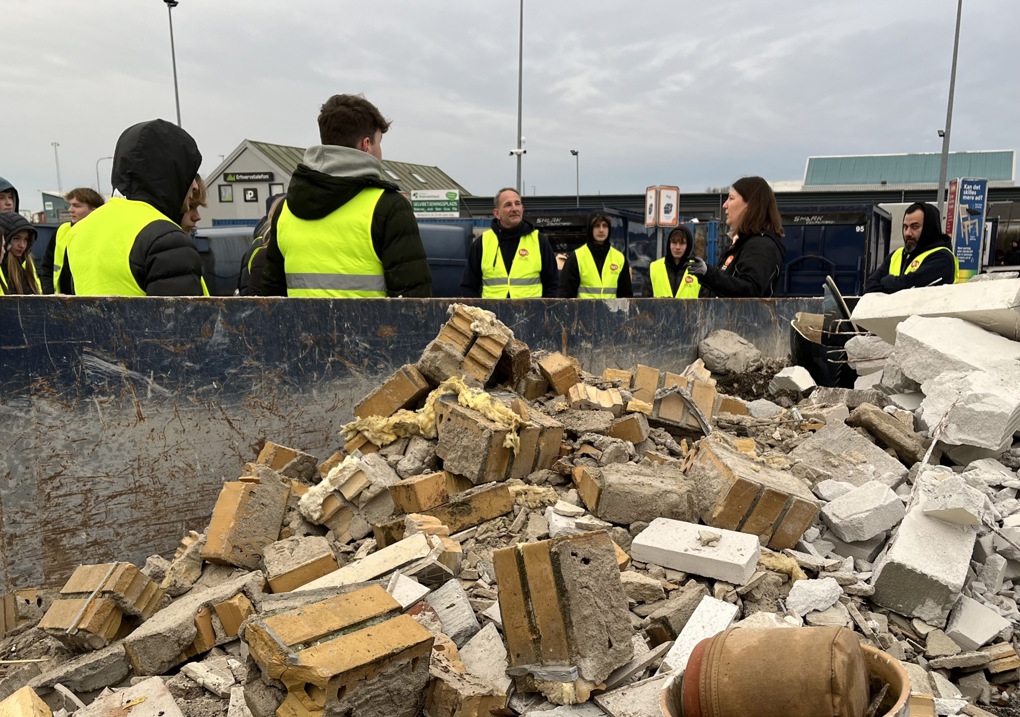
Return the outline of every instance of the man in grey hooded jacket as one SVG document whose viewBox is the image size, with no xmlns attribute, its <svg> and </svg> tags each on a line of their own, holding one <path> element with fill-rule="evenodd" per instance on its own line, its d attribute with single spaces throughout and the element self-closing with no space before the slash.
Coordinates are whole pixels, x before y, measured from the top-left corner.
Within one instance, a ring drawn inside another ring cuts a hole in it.
<svg viewBox="0 0 1020 717">
<path fill-rule="evenodd" d="M 270 236 L 266 249 L 266 264 L 262 277 L 262 294 L 310 297 L 431 297 L 431 274 L 412 208 L 395 184 L 387 179 L 382 163 L 381 139 L 391 125 L 369 101 L 358 95 L 334 95 L 322 107 L 318 120 L 322 144 L 308 148 L 290 183 L 286 200 L 272 218 Z"/>
</svg>

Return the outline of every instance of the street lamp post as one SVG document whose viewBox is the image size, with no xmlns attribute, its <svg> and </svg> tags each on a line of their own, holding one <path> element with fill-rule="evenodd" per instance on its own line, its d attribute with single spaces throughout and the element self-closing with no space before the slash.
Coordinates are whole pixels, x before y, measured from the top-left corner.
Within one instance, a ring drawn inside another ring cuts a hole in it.
<svg viewBox="0 0 1020 717">
<path fill-rule="evenodd" d="M 949 93 L 948 97 L 947 116 L 944 131 L 942 135 L 943 141 L 940 166 L 940 175 L 938 193 L 938 209 L 941 217 L 945 200 L 948 169 L 948 161 L 956 75 L 963 0 L 958 0 L 958 7 L 956 19 L 955 33 Z"/>
<path fill-rule="evenodd" d="M 523 148 L 522 107 L 523 83 L 523 34 L 524 0 L 520 0 L 519 43 L 518 100 L 517 127 L 517 137 L 515 145 L 516 163 L 516 188 L 519 195 L 522 190 L 522 156 L 524 152 Z"/>
<path fill-rule="evenodd" d="M 579 207 L 580 205 L 579 198 L 580 194 L 579 187 L 579 150 L 571 149 L 570 152 L 574 156 L 575 160 L 576 188 L 576 206 Z"/>
<path fill-rule="evenodd" d="M 61 175 L 60 170 L 58 149 L 60 145 L 55 141 L 50 143 L 54 147 L 54 151 L 57 179 L 58 191 L 61 196 L 63 196 Z"/>
<path fill-rule="evenodd" d="M 107 157 L 102 157 L 97 160 L 95 165 L 96 171 L 97 186 L 96 187 L 98 193 L 102 195 L 101 188 L 101 184 L 99 170 L 99 165 L 101 161 L 107 160 L 111 160 L 113 159 L 112 155 Z M 112 187 L 111 192 L 112 194 Z"/>
<path fill-rule="evenodd" d="M 168 8 L 168 14 L 172 63 L 175 99 L 177 124 L 180 128 L 181 125 L 181 117 L 177 74 L 172 16 L 172 9 L 178 5 L 178 0 L 164 0 Z"/>
</svg>

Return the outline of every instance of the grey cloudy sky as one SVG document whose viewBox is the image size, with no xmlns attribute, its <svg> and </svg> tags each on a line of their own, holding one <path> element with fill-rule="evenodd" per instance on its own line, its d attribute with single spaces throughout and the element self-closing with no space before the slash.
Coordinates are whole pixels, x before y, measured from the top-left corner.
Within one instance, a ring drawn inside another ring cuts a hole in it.
<svg viewBox="0 0 1020 717">
<path fill-rule="evenodd" d="M 941 151 L 937 132 L 945 120 L 956 6 L 954 0 L 727 0 L 699 3 L 676 0 L 525 0 L 524 58 L 525 193 L 573 195 L 575 185 L 574 149 L 579 149 L 582 193 L 641 193 L 649 183 L 679 184 L 684 191 L 700 191 L 752 173 L 774 180 L 801 179 L 809 155 Z M 318 142 L 315 118 L 321 103 L 334 92 L 362 92 L 395 122 L 382 145 L 386 158 L 439 166 L 476 195 L 515 182 L 514 142 L 517 112 L 518 0 L 377 0 L 363 4 L 338 0 L 182 0 L 173 11 L 183 124 L 199 142 L 207 174 L 245 138 L 301 146 Z M 57 188 L 53 142 L 57 141 L 63 189 L 96 183 L 96 161 L 111 154 L 120 131 L 133 123 L 159 116 L 174 120 L 167 9 L 162 0 L 92 0 L 86 3 L 3 0 L 5 21 L 0 138 L 0 174 L 20 188 L 23 208 L 41 209 L 37 190 Z M 953 150 L 1016 148 L 1020 124 L 1017 33 L 1020 5 L 1016 0 L 965 0 L 952 141 Z M 110 161 L 99 162 L 103 192 L 109 192 Z"/>
</svg>

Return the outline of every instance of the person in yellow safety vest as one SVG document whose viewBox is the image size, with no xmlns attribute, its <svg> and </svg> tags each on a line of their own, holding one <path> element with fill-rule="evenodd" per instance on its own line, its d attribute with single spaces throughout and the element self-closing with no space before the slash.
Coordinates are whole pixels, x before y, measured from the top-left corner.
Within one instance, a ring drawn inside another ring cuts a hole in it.
<svg viewBox="0 0 1020 717">
<path fill-rule="evenodd" d="M 942 232 L 939 210 L 931 204 L 918 202 L 910 205 L 905 210 L 902 229 L 904 246 L 889 254 L 880 266 L 868 278 L 865 285 L 865 293 L 879 292 L 892 293 L 905 289 L 955 283 L 959 276 L 959 264 L 952 250 L 951 238 Z"/>
<path fill-rule="evenodd" d="M 649 270 L 649 279 L 643 290 L 643 297 L 664 297 L 684 299 L 698 298 L 701 287 L 697 277 L 687 271 L 688 263 L 693 247 L 693 236 L 687 225 L 681 224 L 670 232 L 667 239 L 668 250 L 665 256 L 651 263 Z"/>
<path fill-rule="evenodd" d="M 125 130 L 116 143 L 111 180 L 118 194 L 71 228 L 64 271 L 70 271 L 75 294 L 93 296 L 201 296 L 205 294 L 200 256 L 194 244 L 178 223 L 202 159 L 195 140 L 184 130 L 165 120 L 157 119 L 136 124 Z"/>
<path fill-rule="evenodd" d="M 490 228 L 474 240 L 470 248 L 461 282 L 463 296 L 487 299 L 556 297 L 558 293 L 558 265 L 549 241 L 539 233 L 530 222 L 524 219 L 524 207 L 519 193 L 514 188 L 502 188 L 495 194 L 493 217 Z"/>
<path fill-rule="evenodd" d="M 611 222 L 608 216 L 596 212 L 588 221 L 588 241 L 568 257 L 559 276 L 559 297 L 564 298 L 624 298 L 633 296 L 630 267 L 624 254 L 610 245 Z"/>
<path fill-rule="evenodd" d="M 44 294 L 71 294 L 71 288 L 67 273 L 63 274 L 62 269 L 66 259 L 67 241 L 71 227 L 76 223 L 104 204 L 104 199 L 99 193 L 88 187 L 80 187 L 71 190 L 64 197 L 69 203 L 69 211 L 72 221 L 61 224 L 47 246 L 43 261 L 38 270 L 39 279 Z"/>
<path fill-rule="evenodd" d="M 289 184 L 286 200 L 272 217 L 261 283 L 262 294 L 298 297 L 369 298 L 376 297 L 431 297 L 431 273 L 412 206 L 389 176 L 382 160 L 381 140 L 391 124 L 364 96 L 344 94 L 331 97 L 322 107 L 318 119 L 321 144 L 307 149 Z"/>
<path fill-rule="evenodd" d="M 5 248 L 6 256 L 0 264 L 0 272 L 5 284 L 4 293 L 9 294 L 33 295 L 41 293 L 31 253 L 31 248 L 37 237 L 37 231 L 23 215 L 13 212 L 0 212 L 0 234 Z"/>
</svg>

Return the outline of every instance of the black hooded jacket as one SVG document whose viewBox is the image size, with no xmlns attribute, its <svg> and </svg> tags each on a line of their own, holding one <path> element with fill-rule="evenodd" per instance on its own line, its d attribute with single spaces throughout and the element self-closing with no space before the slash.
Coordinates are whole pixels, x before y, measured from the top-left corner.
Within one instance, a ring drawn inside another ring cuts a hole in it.
<svg viewBox="0 0 1020 717">
<path fill-rule="evenodd" d="M 373 248 L 383 266 L 387 297 L 428 297 L 432 295 L 430 270 L 415 216 L 409 202 L 399 191 L 399 186 L 385 180 L 372 168 L 373 158 L 368 154 L 348 148 L 320 146 L 306 152 L 306 163 L 311 152 L 318 149 L 328 173 L 299 163 L 287 191 L 286 207 L 296 216 L 306 221 L 323 219 L 357 196 L 364 189 L 377 187 L 385 190 L 376 204 L 371 225 L 371 237 Z M 262 271 L 260 293 L 267 296 L 287 296 L 287 289 L 284 257 L 277 242 L 277 227 L 282 204 L 272 218 L 272 230 L 265 251 L 265 265 Z"/>
<path fill-rule="evenodd" d="M 534 231 L 534 227 L 528 220 L 522 220 L 520 224 L 510 229 L 504 229 L 494 217 L 490 227 L 497 237 L 504 265 L 509 273 L 514 258 L 517 254 L 520 243 L 520 238 Z M 470 247 L 461 283 L 462 294 L 466 297 L 480 297 L 482 289 L 482 268 L 483 242 L 480 236 L 475 238 Z M 554 298 L 558 296 L 559 272 L 556 257 L 548 240 L 539 233 L 539 242 L 542 261 L 541 278 L 543 298 Z"/>
<path fill-rule="evenodd" d="M 679 260 L 674 260 L 669 249 L 669 241 L 668 236 L 664 250 L 664 263 L 671 289 L 671 296 L 675 296 L 680 286 L 684 273 L 687 268 L 686 264 L 692 253 L 694 244 L 693 236 L 687 227 L 681 225 L 678 229 L 687 233 L 687 242 L 685 251 Z M 650 275 L 643 288 L 642 295 L 646 297 L 655 297 Z M 673 229 L 670 233 L 671 236 L 677 229 Z"/>
<path fill-rule="evenodd" d="M 776 295 L 782 270 L 785 262 L 786 251 L 780 238 L 768 232 L 761 232 L 750 235 L 740 235 L 722 257 L 717 267 L 709 267 L 706 274 L 700 278 L 702 297 L 757 298 L 770 298 Z"/>
<path fill-rule="evenodd" d="M 926 203 L 921 205 L 924 216 L 921 235 L 913 251 L 907 253 L 905 248 L 899 270 L 904 273 L 913 260 L 921 254 L 937 247 L 945 247 L 950 251 L 937 251 L 926 257 L 914 272 L 897 276 L 890 276 L 890 262 L 894 252 L 889 254 L 878 268 L 868 278 L 865 285 L 865 293 L 879 292 L 892 293 L 905 289 L 955 283 L 956 263 L 952 250 L 952 243 L 950 237 L 940 231 L 941 222 L 938 208 Z"/>
<path fill-rule="evenodd" d="M 203 294 L 201 280 L 202 265 L 200 256 L 192 240 L 179 226 L 185 200 L 201 164 L 202 158 L 194 139 L 184 130 L 169 122 L 158 119 L 137 124 L 123 131 L 116 145 L 112 173 L 112 184 L 125 198 L 149 204 L 167 219 L 151 221 L 136 235 L 129 256 L 131 274 L 148 296 L 199 296 Z M 96 209 L 74 227 L 73 241 L 88 240 L 89 250 L 104 251 L 102 236 L 92 236 L 88 229 L 95 218 L 103 217 L 114 222 L 119 208 L 118 202 L 111 201 Z M 66 270 L 74 272 L 69 261 Z"/>
<path fill-rule="evenodd" d="M 7 180 L 0 176 L 0 192 L 5 191 L 11 191 L 13 195 L 14 205 L 13 211 L 17 213 L 20 207 L 20 198 L 17 189 Z"/>
<path fill-rule="evenodd" d="M 559 297 L 564 298 L 576 298 L 580 287 L 580 274 L 576 251 L 568 256 L 559 277 Z M 588 236 L 586 245 L 591 252 L 596 267 L 601 276 L 605 261 L 611 247 L 609 239 L 601 243 L 594 241 L 592 223 L 590 219 L 588 227 Z M 624 256 L 624 262 L 621 270 L 616 293 L 616 298 L 628 298 L 633 296 L 630 265 Z"/>
</svg>

